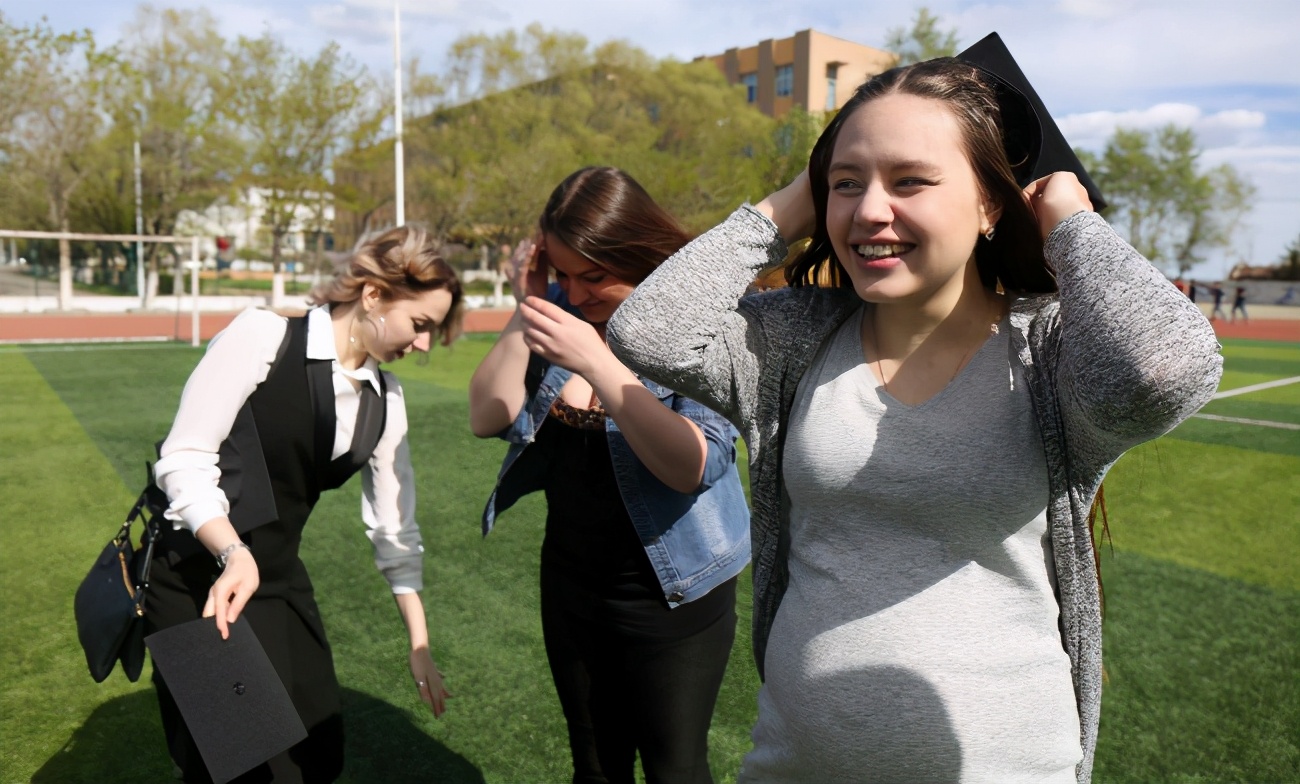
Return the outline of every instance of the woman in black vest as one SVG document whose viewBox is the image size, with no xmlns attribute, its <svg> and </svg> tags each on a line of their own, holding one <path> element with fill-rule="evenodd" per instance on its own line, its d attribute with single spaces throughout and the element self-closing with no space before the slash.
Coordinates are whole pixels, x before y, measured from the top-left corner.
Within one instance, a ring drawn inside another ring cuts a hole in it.
<svg viewBox="0 0 1300 784">
<path fill-rule="evenodd" d="M 213 614 L 222 636 L 242 612 L 283 680 L 310 737 L 238 780 L 331 782 L 342 772 L 343 742 L 338 689 L 331 653 L 306 569 L 298 554 L 304 524 L 322 491 L 339 487 L 358 470 L 363 474 L 362 516 L 374 546 L 377 565 L 389 583 L 410 639 L 410 669 L 421 698 L 440 716 L 447 696 L 428 648 L 426 621 L 420 598 L 423 548 L 414 513 L 414 480 L 406 437 L 408 421 L 398 379 L 377 367 L 413 350 L 427 350 L 434 335 L 447 345 L 459 332 L 462 292 L 456 277 L 423 230 L 400 226 L 362 244 L 334 280 L 311 292 L 312 309 L 305 316 L 287 319 L 268 310 L 246 310 L 216 337 L 186 384 L 173 428 L 161 446 L 155 479 L 171 501 L 166 516 L 173 522 L 155 556 L 147 618 L 149 632 Z M 188 782 L 209 781 L 207 770 L 158 669 L 153 673 L 171 756 Z"/>
</svg>

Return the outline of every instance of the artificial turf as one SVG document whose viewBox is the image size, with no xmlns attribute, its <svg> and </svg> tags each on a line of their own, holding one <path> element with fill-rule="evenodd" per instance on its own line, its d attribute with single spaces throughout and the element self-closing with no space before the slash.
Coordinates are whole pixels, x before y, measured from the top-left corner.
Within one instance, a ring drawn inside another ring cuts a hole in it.
<svg viewBox="0 0 1300 784">
<path fill-rule="evenodd" d="M 1119 462 L 1107 482 L 1114 550 L 1104 549 L 1106 685 L 1095 781 L 1300 781 L 1300 627 L 1300 534 L 1295 520 L 1300 498 L 1300 432 L 1193 419 L 1160 441 L 1139 447 Z M 537 562 L 544 512 L 539 498 L 524 499 L 486 540 L 479 534 L 479 517 L 505 446 L 469 435 L 464 388 L 491 340 L 476 336 L 436 352 L 427 366 L 407 360 L 395 366 L 406 393 L 426 555 L 424 598 L 434 651 L 454 696 L 447 714 L 436 722 L 416 699 L 406 667 L 403 629 L 362 532 L 357 481 L 323 498 L 309 525 L 303 551 L 331 637 L 343 692 L 347 741 L 347 782 L 556 782 L 569 780 L 565 730 L 544 657 L 537 611 Z M 137 346 L 65 351 L 0 349 L 0 370 L 9 383 L 0 401 L 0 532 L 0 667 L 0 782 L 144 782 L 172 780 L 148 683 L 128 684 L 119 671 L 97 686 L 87 675 L 71 618 L 71 593 L 143 481 L 143 464 L 169 426 L 185 377 L 201 354 L 193 348 Z M 748 646 L 749 591 L 742 576 L 736 644 L 711 731 L 711 757 L 716 780 L 732 781 L 749 741 L 758 683 Z M 1300 374 L 1300 345 L 1227 342 L 1224 389 Z M 1213 402 L 1206 412 L 1285 422 L 1300 422 L 1300 384 Z"/>
</svg>

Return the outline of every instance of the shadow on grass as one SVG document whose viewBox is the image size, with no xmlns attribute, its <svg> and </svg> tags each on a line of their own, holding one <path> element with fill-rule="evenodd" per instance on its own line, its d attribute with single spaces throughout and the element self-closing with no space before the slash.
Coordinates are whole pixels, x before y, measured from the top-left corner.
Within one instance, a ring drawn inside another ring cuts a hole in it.
<svg viewBox="0 0 1300 784">
<path fill-rule="evenodd" d="M 55 755 L 45 762 L 30 780 L 36 784 L 74 784 L 81 782 L 101 784 L 133 784 L 174 782 L 171 762 L 166 753 L 156 699 L 151 689 L 117 697 L 98 706 Z M 451 784 L 483 784 L 484 776 L 474 765 L 414 724 L 406 712 L 362 692 L 344 688 L 342 698 L 346 738 L 346 764 L 342 781 L 396 784 L 435 781 Z"/>
</svg>

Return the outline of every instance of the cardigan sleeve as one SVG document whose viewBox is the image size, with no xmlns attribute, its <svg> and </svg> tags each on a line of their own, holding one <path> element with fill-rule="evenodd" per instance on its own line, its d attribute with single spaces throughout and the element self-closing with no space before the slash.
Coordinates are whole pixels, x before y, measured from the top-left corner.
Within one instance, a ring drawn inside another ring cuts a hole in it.
<svg viewBox="0 0 1300 784">
<path fill-rule="evenodd" d="M 1075 439 L 1071 450 L 1084 450 L 1091 467 L 1106 466 L 1131 446 L 1164 434 L 1203 406 L 1216 391 L 1222 370 L 1219 346 L 1211 325 L 1197 307 L 1094 212 L 1081 212 L 1062 222 L 1047 238 L 1046 254 L 1056 273 L 1060 291 L 1059 344 L 1055 370 L 1062 415 L 1070 432 L 1087 437 Z"/>
<path fill-rule="evenodd" d="M 727 220 L 690 242 L 649 276 L 615 312 L 606 333 L 613 353 L 629 368 L 717 411 L 744 430 L 742 423 L 754 421 L 751 409 L 757 398 L 760 361 L 765 350 L 765 336 L 755 308 L 741 302 L 759 271 L 783 260 L 787 250 L 773 222 L 747 204 L 736 210 Z"/>
</svg>

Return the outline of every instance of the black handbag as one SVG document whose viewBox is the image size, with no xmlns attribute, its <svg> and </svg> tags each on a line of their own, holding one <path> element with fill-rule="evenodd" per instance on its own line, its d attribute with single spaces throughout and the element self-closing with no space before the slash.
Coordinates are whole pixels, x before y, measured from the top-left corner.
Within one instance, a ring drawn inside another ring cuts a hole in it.
<svg viewBox="0 0 1300 784">
<path fill-rule="evenodd" d="M 119 660 L 128 679 L 137 682 L 142 670 L 145 656 L 144 635 L 144 616 L 150 564 L 167 503 L 161 491 L 150 481 L 132 507 L 117 534 L 104 548 L 77 590 L 74 602 L 74 610 L 79 640 L 85 653 L 90 673 L 96 682 L 104 682 Z M 139 549 L 131 542 L 131 526 L 139 517 L 143 528 Z"/>
</svg>

